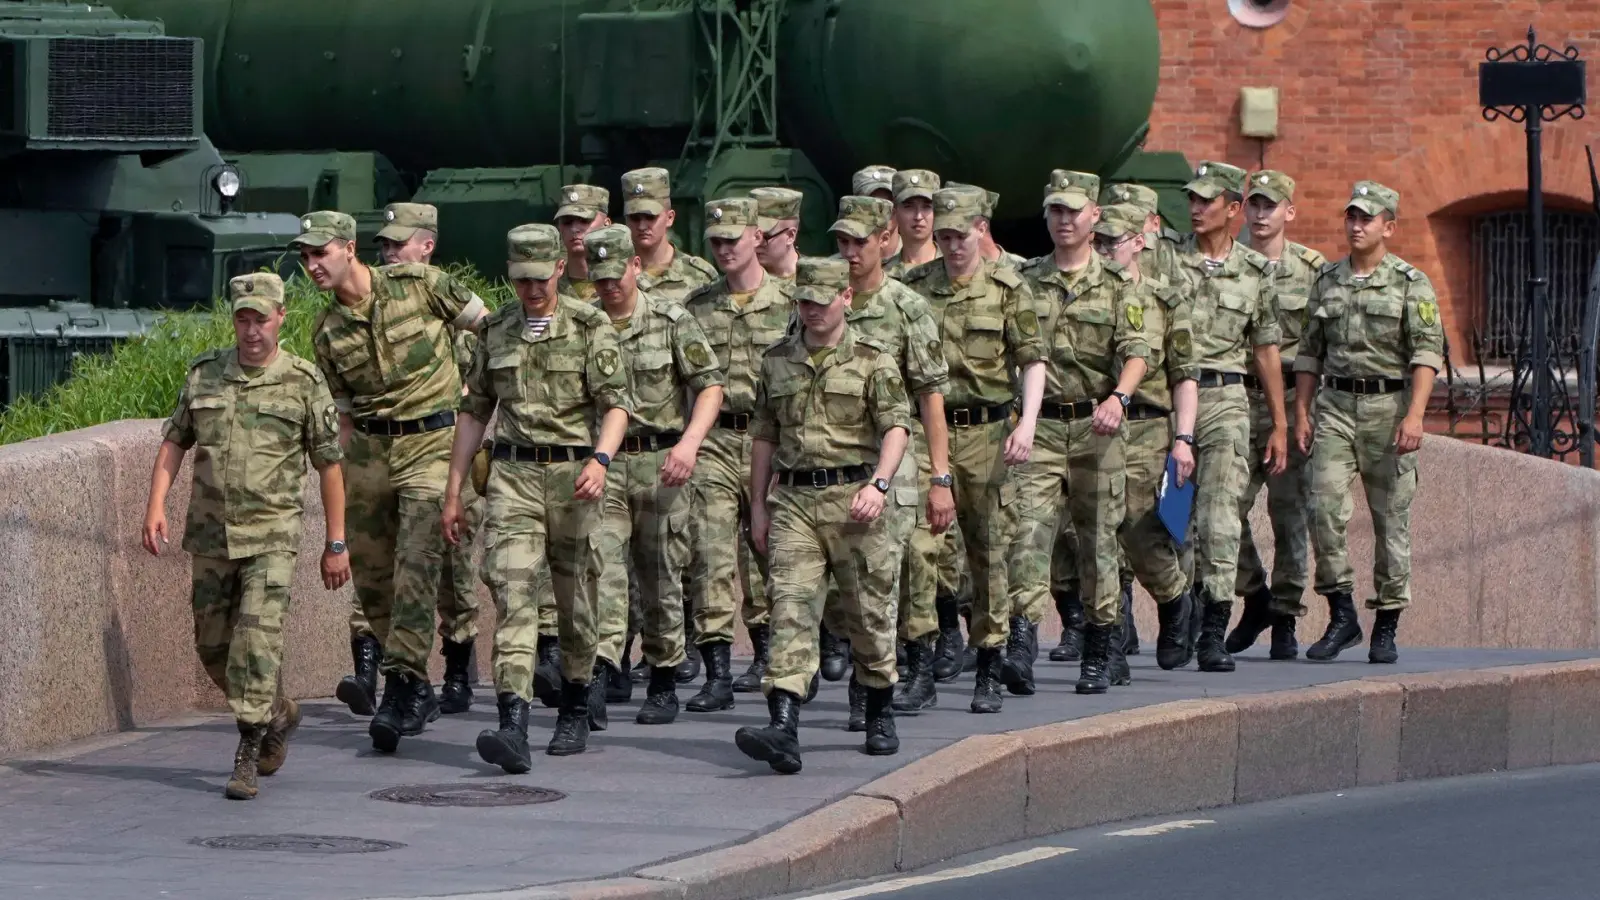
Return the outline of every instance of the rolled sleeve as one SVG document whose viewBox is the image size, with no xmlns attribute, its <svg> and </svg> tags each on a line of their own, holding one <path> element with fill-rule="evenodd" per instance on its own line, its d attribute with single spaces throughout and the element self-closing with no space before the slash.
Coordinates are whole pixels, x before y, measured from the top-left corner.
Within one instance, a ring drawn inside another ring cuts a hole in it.
<svg viewBox="0 0 1600 900">
<path fill-rule="evenodd" d="M 196 439 L 193 416 L 190 407 L 194 377 L 192 370 L 180 391 L 175 409 L 165 424 L 164 433 L 164 440 L 171 442 L 187 450 L 193 446 Z"/>
<path fill-rule="evenodd" d="M 949 374 L 948 363 L 939 338 L 938 326 L 929 310 L 921 310 L 917 313 L 907 317 L 907 343 L 905 353 L 905 372 L 910 391 L 919 397 L 936 393 L 943 394 L 949 390 Z"/>
<path fill-rule="evenodd" d="M 1255 306 L 1255 314 L 1250 327 L 1253 346 L 1258 347 L 1281 344 L 1283 339 L 1279 314 L 1279 307 L 1274 279 L 1265 278 Z"/>
<path fill-rule="evenodd" d="M 305 397 L 307 424 L 305 431 L 305 449 L 314 467 L 320 468 L 343 461 L 345 455 L 340 445 L 338 411 L 325 382 L 319 378 L 310 384 Z"/>
<path fill-rule="evenodd" d="M 621 351 L 613 330 L 608 326 L 590 328 L 588 348 L 587 377 L 596 410 L 601 416 L 613 409 L 620 409 L 632 415 L 636 406 L 627 382 L 627 374 Z"/>
<path fill-rule="evenodd" d="M 893 361 L 886 354 L 879 357 L 870 376 L 867 396 L 868 410 L 880 439 L 893 429 L 899 427 L 911 432 L 912 422 L 910 405 L 905 386 Z"/>
<path fill-rule="evenodd" d="M 1409 363 L 1411 367 L 1425 366 L 1437 372 L 1442 371 L 1444 366 L 1444 338 L 1441 313 L 1435 293 L 1428 278 L 1424 275 L 1407 290 L 1405 309 L 1406 321 L 1406 333 L 1410 350 Z"/>
</svg>

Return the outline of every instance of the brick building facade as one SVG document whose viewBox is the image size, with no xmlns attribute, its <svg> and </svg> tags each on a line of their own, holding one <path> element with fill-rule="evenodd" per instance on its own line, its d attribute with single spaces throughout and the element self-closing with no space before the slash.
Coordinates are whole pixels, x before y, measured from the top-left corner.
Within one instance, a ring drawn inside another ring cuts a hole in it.
<svg viewBox="0 0 1600 900">
<path fill-rule="evenodd" d="M 1265 164 L 1297 178 L 1297 219 L 1289 235 L 1335 258 L 1343 254 L 1342 209 L 1354 181 L 1372 177 L 1401 191 L 1401 219 L 1393 250 L 1429 273 L 1438 289 L 1455 364 L 1471 360 L 1472 334 L 1485 323 L 1483 262 L 1474 253 L 1473 233 L 1483 214 L 1525 209 L 1526 171 L 1524 128 L 1508 121 L 1485 122 L 1477 101 L 1477 67 L 1488 47 L 1520 43 L 1532 23 L 1542 43 L 1576 46 L 1586 60 L 1600 60 L 1600 0 L 1258 0 L 1153 0 L 1162 38 L 1161 80 L 1146 149 L 1182 151 L 1190 160 L 1219 159 L 1254 170 Z M 1585 142 L 1600 142 L 1600 118 L 1547 124 L 1544 132 L 1545 204 L 1552 210 L 1587 210 L 1592 204 Z M 1278 138 L 1265 142 L 1240 136 L 1240 88 L 1275 87 L 1279 90 Z M 1268 27 L 1246 27 L 1234 13 L 1282 18 Z M 1592 255 L 1581 262 L 1585 282 Z"/>
</svg>

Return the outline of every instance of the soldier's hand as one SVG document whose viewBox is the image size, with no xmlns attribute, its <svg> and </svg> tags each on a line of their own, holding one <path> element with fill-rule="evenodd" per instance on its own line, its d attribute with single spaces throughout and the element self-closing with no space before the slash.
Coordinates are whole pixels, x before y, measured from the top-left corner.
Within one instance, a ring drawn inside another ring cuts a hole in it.
<svg viewBox="0 0 1600 900">
<path fill-rule="evenodd" d="M 750 518 L 749 525 L 751 541 L 758 553 L 765 557 L 768 553 L 768 540 L 769 522 L 768 513 L 765 505 L 752 503 L 750 510 Z"/>
<path fill-rule="evenodd" d="M 1395 444 L 1398 453 L 1402 455 L 1417 451 L 1421 447 L 1424 431 L 1424 427 L 1421 418 L 1407 415 L 1397 428 L 1395 435 Z"/>
<path fill-rule="evenodd" d="M 1181 486 L 1189 481 L 1193 474 L 1195 467 L 1195 462 L 1192 449 L 1188 443 L 1183 441 L 1176 441 L 1171 449 L 1170 454 L 1177 464 L 1177 473 L 1178 477 L 1177 486 Z"/>
<path fill-rule="evenodd" d="M 1268 439 L 1263 460 L 1269 474 L 1278 475 L 1286 470 L 1288 462 L 1288 444 L 1287 427 L 1273 430 Z"/>
<path fill-rule="evenodd" d="M 1296 442 L 1303 455 L 1310 455 L 1314 436 L 1314 427 L 1308 417 L 1297 420 L 1295 428 Z"/>
<path fill-rule="evenodd" d="M 321 572 L 324 585 L 327 590 L 337 590 L 350 580 L 351 574 L 348 552 L 336 554 L 325 549 L 321 559 Z"/>
<path fill-rule="evenodd" d="M 862 523 L 870 523 L 877 519 L 881 513 L 885 503 L 885 495 L 874 486 L 868 485 L 860 490 L 853 499 L 851 507 L 851 517 L 854 521 Z"/>
<path fill-rule="evenodd" d="M 679 487 L 687 483 L 692 477 L 696 466 L 698 447 L 680 439 L 680 442 L 670 449 L 661 468 L 661 483 L 667 487 Z"/>
<path fill-rule="evenodd" d="M 1092 420 L 1092 430 L 1097 434 L 1104 436 L 1115 434 L 1122 421 L 1124 412 L 1120 399 L 1110 396 L 1096 407 Z"/>
<path fill-rule="evenodd" d="M 601 497 L 604 490 L 606 475 L 606 468 L 597 461 L 591 459 L 585 465 L 576 481 L 574 497 L 581 500 L 595 500 Z"/>
<path fill-rule="evenodd" d="M 1034 436 L 1034 431 L 1033 427 L 1020 422 L 1007 438 L 1004 445 L 1004 460 L 1007 465 L 1018 465 L 1026 462 L 1030 459 Z"/>
<path fill-rule="evenodd" d="M 453 546 L 459 546 L 461 526 L 464 516 L 458 493 L 452 496 L 447 495 L 441 516 L 441 525 L 445 539 Z"/>
<path fill-rule="evenodd" d="M 168 543 L 168 525 L 164 509 L 155 509 L 147 512 L 143 528 L 143 544 L 146 550 L 153 555 L 160 555 L 160 546 Z"/>
<path fill-rule="evenodd" d="M 955 507 L 952 488 L 940 486 L 931 486 L 928 495 L 927 511 L 931 533 L 936 534 L 944 533 L 955 522 Z"/>
</svg>

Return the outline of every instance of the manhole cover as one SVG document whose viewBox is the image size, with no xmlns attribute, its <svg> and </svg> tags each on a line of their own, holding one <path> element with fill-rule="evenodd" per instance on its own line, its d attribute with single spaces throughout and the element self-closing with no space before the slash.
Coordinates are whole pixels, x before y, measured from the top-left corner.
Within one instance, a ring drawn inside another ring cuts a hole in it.
<svg viewBox="0 0 1600 900">
<path fill-rule="evenodd" d="M 403 843 L 346 836 L 276 834 L 272 835 L 233 835 L 191 839 L 191 843 L 214 849 L 256 851 L 269 851 L 306 854 L 334 854 L 379 852 L 406 847 Z"/>
<path fill-rule="evenodd" d="M 439 807 L 495 807 L 529 805 L 553 802 L 566 798 L 563 792 L 542 788 L 512 784 L 482 784 L 478 785 L 443 784 L 439 785 L 406 785 L 383 789 L 369 794 L 370 798 L 394 802 Z"/>
</svg>

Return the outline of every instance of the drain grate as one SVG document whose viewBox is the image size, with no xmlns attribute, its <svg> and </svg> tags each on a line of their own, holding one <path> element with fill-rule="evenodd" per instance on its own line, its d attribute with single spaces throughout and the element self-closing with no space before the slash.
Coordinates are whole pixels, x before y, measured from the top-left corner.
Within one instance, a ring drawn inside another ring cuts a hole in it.
<svg viewBox="0 0 1600 900">
<path fill-rule="evenodd" d="M 403 843 L 344 836 L 285 834 L 264 835 L 231 835 L 191 839 L 190 843 L 213 849 L 282 852 L 302 854 L 336 854 L 381 852 L 406 847 Z"/>
<path fill-rule="evenodd" d="M 440 784 L 436 785 L 407 785 L 392 787 L 372 792 L 368 797 L 385 801 L 435 807 L 497 807 L 530 805 L 554 802 L 566 798 L 563 792 L 543 788 L 512 784 Z"/>
</svg>

